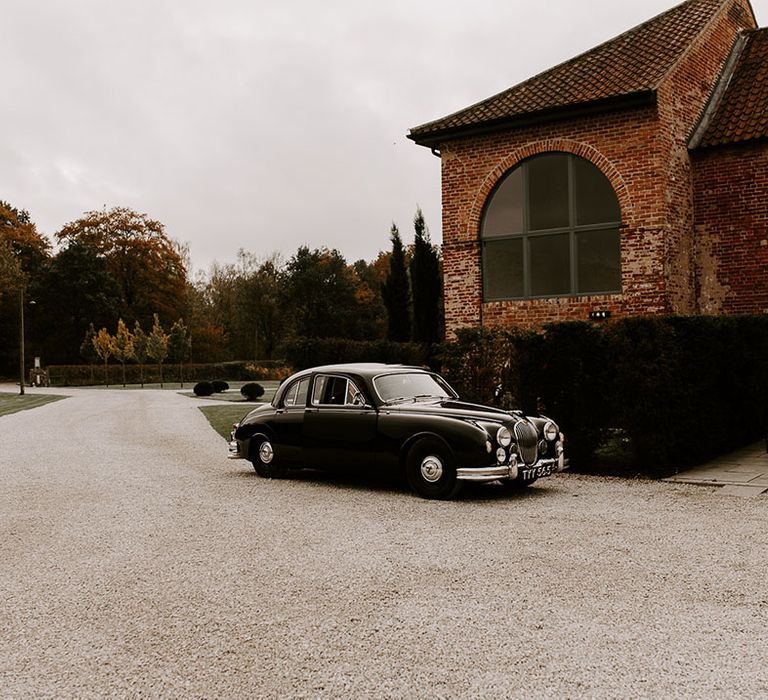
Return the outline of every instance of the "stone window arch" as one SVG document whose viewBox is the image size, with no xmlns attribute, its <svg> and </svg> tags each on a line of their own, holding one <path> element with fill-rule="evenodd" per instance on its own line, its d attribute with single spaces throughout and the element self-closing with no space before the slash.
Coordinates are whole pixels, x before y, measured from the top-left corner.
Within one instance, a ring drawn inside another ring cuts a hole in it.
<svg viewBox="0 0 768 700">
<path fill-rule="evenodd" d="M 480 231 L 482 245 L 483 287 L 485 301 L 615 293 L 621 290 L 620 239 L 621 210 L 616 193 L 607 177 L 590 161 L 570 153 L 548 152 L 527 158 L 505 174 L 490 193 L 482 214 Z"/>
</svg>

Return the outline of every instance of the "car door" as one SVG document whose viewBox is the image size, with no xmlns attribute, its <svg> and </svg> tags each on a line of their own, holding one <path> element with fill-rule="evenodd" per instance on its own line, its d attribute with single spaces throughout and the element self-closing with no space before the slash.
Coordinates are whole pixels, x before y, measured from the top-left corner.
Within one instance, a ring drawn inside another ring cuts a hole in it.
<svg viewBox="0 0 768 700">
<path fill-rule="evenodd" d="M 375 455 L 377 428 L 377 413 L 369 399 L 353 379 L 341 375 L 319 374 L 314 376 L 310 402 L 305 413 L 302 431 L 306 465 L 322 468 L 364 468 L 373 466 Z"/>
<path fill-rule="evenodd" d="M 295 381 L 287 387 L 282 399 L 275 412 L 274 427 L 276 438 L 274 447 L 276 456 L 280 461 L 294 464 L 298 464 L 304 461 L 302 426 L 304 420 L 310 381 L 310 377 L 305 377 Z"/>
</svg>

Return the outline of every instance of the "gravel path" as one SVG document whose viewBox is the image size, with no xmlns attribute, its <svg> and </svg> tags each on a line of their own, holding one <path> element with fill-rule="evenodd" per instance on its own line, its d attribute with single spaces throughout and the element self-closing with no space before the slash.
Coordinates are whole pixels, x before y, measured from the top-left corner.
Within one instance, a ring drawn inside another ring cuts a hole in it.
<svg viewBox="0 0 768 700">
<path fill-rule="evenodd" d="M 712 488 L 558 475 L 517 496 L 489 487 L 472 489 L 458 502 L 425 502 L 395 487 L 314 475 L 283 481 L 260 480 L 245 462 L 228 462 L 225 442 L 209 428 L 193 400 L 165 391 L 73 390 L 69 399 L 0 419 L 0 697 L 21 697 L 559 697 L 768 697 L 768 499 L 727 498 Z"/>
</svg>

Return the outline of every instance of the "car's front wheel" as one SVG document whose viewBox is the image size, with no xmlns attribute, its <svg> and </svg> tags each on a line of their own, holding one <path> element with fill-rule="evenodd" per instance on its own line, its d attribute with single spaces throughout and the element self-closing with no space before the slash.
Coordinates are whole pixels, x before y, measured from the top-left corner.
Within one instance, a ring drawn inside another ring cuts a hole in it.
<svg viewBox="0 0 768 700">
<path fill-rule="evenodd" d="M 457 478 L 456 466 L 452 456 L 446 446 L 436 439 L 432 438 L 424 438 L 415 443 L 408 454 L 406 465 L 406 473 L 408 482 L 411 487 L 419 496 L 429 499 L 450 499 L 458 493 L 461 487 L 461 483 Z"/>
<path fill-rule="evenodd" d="M 277 462 L 272 442 L 267 438 L 259 438 L 253 440 L 251 446 L 251 461 L 257 474 L 264 478 L 280 478 L 285 476 L 286 469 Z"/>
</svg>

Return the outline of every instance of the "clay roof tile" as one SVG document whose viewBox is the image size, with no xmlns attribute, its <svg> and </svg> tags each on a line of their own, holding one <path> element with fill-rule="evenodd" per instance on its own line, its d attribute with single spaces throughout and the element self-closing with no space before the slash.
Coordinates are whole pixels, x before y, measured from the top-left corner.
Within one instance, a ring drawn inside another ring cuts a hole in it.
<svg viewBox="0 0 768 700">
<path fill-rule="evenodd" d="M 419 143 L 433 143 L 442 136 L 485 125 L 577 106 L 599 103 L 656 90 L 661 81 L 723 5 L 724 0 L 688 0 L 613 39 L 505 91 L 455 113 L 411 129 L 408 137 Z"/>
<path fill-rule="evenodd" d="M 737 61 L 723 96 L 709 122 L 698 147 L 704 147 L 764 139 L 768 138 L 768 29 L 757 29 L 745 33 L 746 41 Z"/>
</svg>

